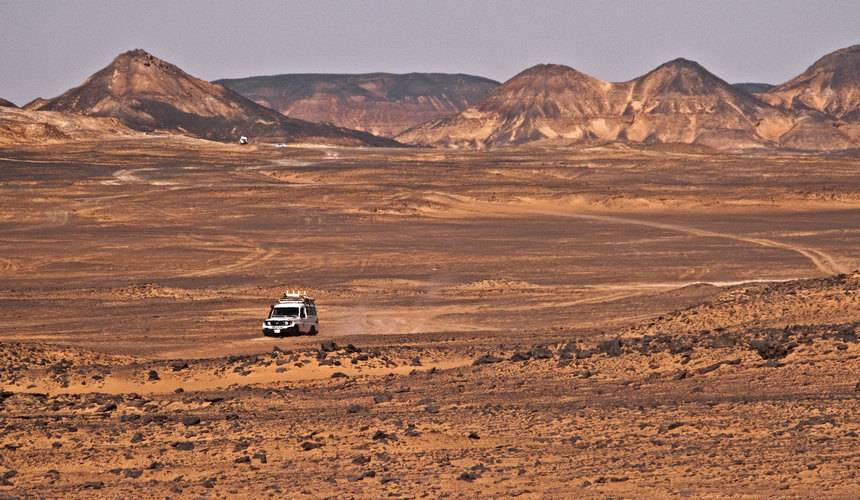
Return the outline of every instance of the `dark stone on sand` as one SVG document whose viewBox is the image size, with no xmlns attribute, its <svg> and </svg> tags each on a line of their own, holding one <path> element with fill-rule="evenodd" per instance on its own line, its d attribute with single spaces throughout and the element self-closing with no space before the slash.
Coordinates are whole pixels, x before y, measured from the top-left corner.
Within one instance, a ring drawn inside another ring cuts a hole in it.
<svg viewBox="0 0 860 500">
<path fill-rule="evenodd" d="M 258 460 L 259 460 L 261 464 L 266 464 L 267 462 L 267 455 L 264 453 L 256 453 L 253 455 L 253 459 Z"/>
<path fill-rule="evenodd" d="M 385 432 L 381 430 L 377 430 L 371 439 L 375 440 L 392 439 L 393 437 L 394 436 L 388 434 Z"/>
<path fill-rule="evenodd" d="M 177 361 L 172 364 L 172 367 L 173 371 L 180 371 L 184 369 L 188 368 L 188 363 L 183 361 Z"/>
<path fill-rule="evenodd" d="M 323 446 L 323 444 L 318 442 L 305 441 L 305 442 L 301 444 L 301 448 L 305 451 L 308 451 L 313 450 L 319 448 Z"/>
<path fill-rule="evenodd" d="M 589 350 L 583 350 L 576 353 L 576 359 L 587 359 L 591 357 L 593 353 Z"/>
<path fill-rule="evenodd" d="M 854 389 L 855 392 L 860 392 L 860 382 L 857 382 Z"/>
<path fill-rule="evenodd" d="M 421 357 L 415 356 L 411 361 L 411 366 L 422 366 L 422 364 L 420 358 Z"/>
<path fill-rule="evenodd" d="M 549 359 L 553 357 L 553 352 L 547 348 L 540 346 L 536 346 L 530 351 L 530 355 L 535 359 Z"/>
<path fill-rule="evenodd" d="M 465 471 L 456 479 L 464 481 L 471 482 L 480 477 L 480 475 L 475 472 L 471 471 Z"/>
<path fill-rule="evenodd" d="M 372 478 L 376 476 L 376 471 L 366 471 L 361 474 L 359 474 L 348 476 L 348 482 L 355 482 L 363 480 L 365 478 Z"/>
<path fill-rule="evenodd" d="M 85 489 L 101 489 L 104 487 L 104 483 L 101 481 L 88 481 L 83 483 L 82 488 Z"/>
<path fill-rule="evenodd" d="M 468 438 L 470 439 L 479 440 L 480 438 L 480 436 L 475 432 L 473 431 L 469 433 Z"/>
<path fill-rule="evenodd" d="M 738 358 L 734 360 L 724 360 L 701 368 L 696 371 L 700 374 L 705 374 L 715 370 L 724 365 L 736 365 L 740 364 L 741 360 L 742 359 Z"/>
<path fill-rule="evenodd" d="M 142 433 L 138 432 L 134 434 L 130 440 L 130 443 L 135 444 L 143 441 L 143 437 Z"/>
<path fill-rule="evenodd" d="M 117 409 L 117 404 L 114 402 L 108 402 L 102 406 L 97 410 L 100 412 L 109 412 L 113 411 Z"/>
<path fill-rule="evenodd" d="M 489 354 L 485 354 L 478 358 L 473 362 L 473 366 L 478 366 L 488 364 L 498 363 L 504 360 L 503 359 Z"/>
<path fill-rule="evenodd" d="M 510 361 L 518 362 L 521 361 L 525 361 L 530 360 L 531 356 L 528 352 L 517 351 L 510 357 Z"/>
<path fill-rule="evenodd" d="M 393 397 L 391 394 L 387 393 L 384 393 L 374 396 L 374 403 L 378 404 L 383 403 L 389 402 L 391 401 Z"/>
<path fill-rule="evenodd" d="M 234 460 L 234 463 L 240 464 L 241 463 L 250 463 L 251 459 L 249 456 L 245 455 L 240 457 L 239 457 Z"/>
<path fill-rule="evenodd" d="M 151 381 L 155 381 L 160 380 L 159 373 L 155 370 L 150 370 L 148 373 L 148 380 Z"/>
<path fill-rule="evenodd" d="M 622 345 L 620 337 L 600 343 L 597 347 L 599 352 L 604 353 L 608 355 L 613 357 L 618 356 L 622 354 Z"/>
<path fill-rule="evenodd" d="M 789 353 L 790 349 L 789 349 L 779 341 L 770 339 L 766 340 L 754 340 L 749 343 L 750 348 L 757 351 L 760 356 L 765 360 L 772 359 L 776 359 L 784 357 Z"/>
<path fill-rule="evenodd" d="M 242 451 L 246 449 L 250 446 L 250 444 L 246 442 L 238 442 L 234 447 L 234 452 L 238 452 Z"/>
<path fill-rule="evenodd" d="M 689 375 L 688 371 L 684 370 L 678 373 L 674 376 L 672 380 L 681 380 L 685 379 Z"/>
<path fill-rule="evenodd" d="M 350 414 L 364 413 L 368 413 L 368 409 L 360 405 L 353 405 L 348 408 L 347 413 Z"/>
<path fill-rule="evenodd" d="M 172 444 L 173 448 L 183 451 L 190 451 L 194 449 L 194 443 L 189 441 L 183 441 L 181 442 L 175 442 Z"/>
<path fill-rule="evenodd" d="M 132 478 L 135 479 L 141 476 L 143 472 L 141 469 L 126 469 L 123 473 L 124 477 L 128 478 Z"/>
<path fill-rule="evenodd" d="M 350 377 L 346 374 L 342 372 L 336 372 L 331 375 L 331 378 L 348 378 Z"/>
<path fill-rule="evenodd" d="M 340 348 L 339 347 L 335 342 L 331 341 L 323 341 L 321 344 L 321 350 L 327 352 L 332 352 L 336 351 Z"/>
<path fill-rule="evenodd" d="M 190 416 L 182 419 L 182 423 L 186 426 L 192 426 L 197 425 L 201 423 L 201 419 L 198 417 L 194 416 Z"/>
</svg>

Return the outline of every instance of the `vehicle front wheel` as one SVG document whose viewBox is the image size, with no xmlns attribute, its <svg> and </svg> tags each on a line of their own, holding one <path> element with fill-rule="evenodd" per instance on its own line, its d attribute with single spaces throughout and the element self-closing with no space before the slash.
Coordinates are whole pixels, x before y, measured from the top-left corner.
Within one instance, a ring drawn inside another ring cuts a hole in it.
<svg viewBox="0 0 860 500">
<path fill-rule="evenodd" d="M 315 335 L 317 334 L 317 330 L 316 327 L 312 326 L 311 327 L 309 331 L 309 335 Z"/>
</svg>

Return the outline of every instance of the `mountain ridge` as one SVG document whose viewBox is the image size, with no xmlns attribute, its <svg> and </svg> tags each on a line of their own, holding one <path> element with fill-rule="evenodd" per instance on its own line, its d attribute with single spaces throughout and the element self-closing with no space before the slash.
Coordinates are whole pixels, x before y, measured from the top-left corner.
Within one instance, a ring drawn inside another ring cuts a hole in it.
<svg viewBox="0 0 860 500">
<path fill-rule="evenodd" d="M 193 77 L 172 64 L 157 58 L 142 49 L 136 49 L 118 55 L 109 65 L 93 74 L 81 85 L 70 90 L 55 98 L 32 103 L 27 109 L 83 114 L 87 116 L 115 118 L 128 127 L 143 132 L 165 132 L 183 134 L 216 141 L 236 141 L 241 136 L 248 136 L 255 140 L 278 142 L 307 142 L 344 145 L 399 146 L 395 141 L 374 136 L 366 133 L 328 125 L 311 123 L 286 117 L 275 111 L 257 104 L 224 87 Z"/>
<path fill-rule="evenodd" d="M 498 86 L 499 82 L 482 77 L 463 74 L 429 73 L 412 73 L 398 74 L 379 72 L 358 74 L 335 74 L 313 73 L 287 74 L 214 80 L 253 101 L 288 116 L 314 122 L 324 122 L 390 137 L 416 125 L 460 112 Z"/>
<path fill-rule="evenodd" d="M 473 106 L 453 117 L 414 127 L 395 138 L 416 145 L 477 148 L 499 147 L 549 139 L 583 140 L 588 139 L 616 140 L 649 143 L 676 143 L 698 144 L 722 150 L 766 149 L 832 150 L 858 147 L 857 141 L 821 116 L 801 113 L 770 104 L 758 95 L 750 94 L 718 77 L 695 61 L 678 57 L 633 80 L 615 83 L 602 81 L 563 65 L 539 64 L 520 72 Z"/>
</svg>

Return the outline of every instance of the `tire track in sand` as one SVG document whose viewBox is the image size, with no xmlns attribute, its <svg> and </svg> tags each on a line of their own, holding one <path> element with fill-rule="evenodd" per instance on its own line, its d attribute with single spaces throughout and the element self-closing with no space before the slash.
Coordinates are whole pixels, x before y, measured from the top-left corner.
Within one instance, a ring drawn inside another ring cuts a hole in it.
<svg viewBox="0 0 860 500">
<path fill-rule="evenodd" d="M 650 227 L 697 236 L 728 239 L 766 247 L 782 249 L 798 253 L 812 262 L 818 269 L 827 274 L 841 274 L 849 272 L 849 268 L 837 262 L 836 258 L 826 252 L 813 248 L 776 241 L 770 239 L 710 231 L 682 225 L 607 215 L 586 214 L 576 213 L 560 210 L 478 201 L 472 200 L 466 197 L 447 193 L 435 193 L 440 196 L 457 202 L 459 209 L 467 211 L 485 214 L 496 214 L 505 213 L 510 215 L 525 214 L 533 214 L 573 218 L 619 224 L 636 225 Z"/>
</svg>

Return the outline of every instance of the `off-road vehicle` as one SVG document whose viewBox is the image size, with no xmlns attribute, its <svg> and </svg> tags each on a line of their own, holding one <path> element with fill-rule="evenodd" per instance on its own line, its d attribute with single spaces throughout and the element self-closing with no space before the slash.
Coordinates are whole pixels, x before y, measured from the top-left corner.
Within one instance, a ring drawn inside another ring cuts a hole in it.
<svg viewBox="0 0 860 500">
<path fill-rule="evenodd" d="M 271 305 L 269 314 L 262 326 L 263 336 L 281 336 L 297 334 L 317 335 L 319 329 L 317 313 L 313 297 L 308 297 L 304 291 L 286 291 L 277 304 Z"/>
</svg>

